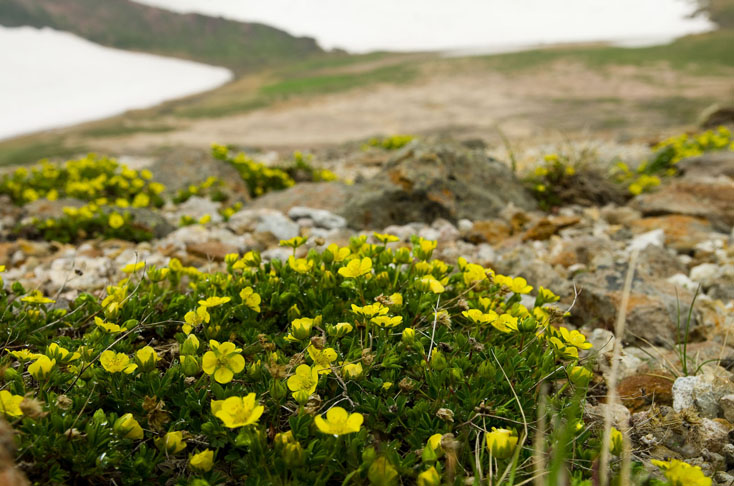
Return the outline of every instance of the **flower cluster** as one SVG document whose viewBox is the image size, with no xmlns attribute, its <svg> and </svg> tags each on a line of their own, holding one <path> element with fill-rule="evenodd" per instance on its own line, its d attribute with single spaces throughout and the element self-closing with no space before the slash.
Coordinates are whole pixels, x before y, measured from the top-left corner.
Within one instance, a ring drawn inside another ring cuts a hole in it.
<svg viewBox="0 0 734 486">
<path fill-rule="evenodd" d="M 647 191 L 661 184 L 661 178 L 673 176 L 678 172 L 677 165 L 682 159 L 701 155 L 707 152 L 727 150 L 734 151 L 734 139 L 730 130 L 723 126 L 715 130 L 709 130 L 699 134 L 691 135 L 686 133 L 666 139 L 654 146 L 652 159 L 644 162 L 633 170 L 623 162 L 619 162 L 614 166 L 613 175 L 618 182 L 626 184 L 630 194 L 637 195 Z"/>
<path fill-rule="evenodd" d="M 114 477 L 116 484 L 224 484 L 228 483 L 307 484 L 394 484 L 400 477 L 407 484 L 437 485 L 458 475 L 465 479 L 476 463 L 506 465 L 529 460 L 532 453 L 519 425 L 522 416 L 537 416 L 538 388 L 543 382 L 554 389 L 554 405 L 567 408 L 575 395 L 583 396 L 591 374 L 578 359 L 590 346 L 581 332 L 563 327 L 563 313 L 551 305 L 559 297 L 516 276 L 503 275 L 463 259 L 451 264 L 435 257 L 437 242 L 419 238 L 404 246 L 393 235 L 375 234 L 303 253 L 304 237 L 282 242 L 295 250 L 291 260 L 263 262 L 258 252 L 228 255 L 222 265 L 207 273 L 172 259 L 166 268 L 147 267 L 141 262 L 123 268 L 129 277 L 107 288 L 103 296 L 82 294 L 64 309 L 40 292 L 28 292 L 17 282 L 0 292 L 0 332 L 8 338 L 0 358 L 3 386 L 0 392 L 0 411 L 15 430 L 24 469 L 34 484 L 99 483 Z M 578 438 L 578 447 L 595 448 Z"/>
</svg>

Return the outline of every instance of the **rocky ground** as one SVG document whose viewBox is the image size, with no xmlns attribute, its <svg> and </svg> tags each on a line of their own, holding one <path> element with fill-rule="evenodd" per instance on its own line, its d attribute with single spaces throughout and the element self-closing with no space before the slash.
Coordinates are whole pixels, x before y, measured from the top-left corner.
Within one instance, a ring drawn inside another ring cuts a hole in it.
<svg viewBox="0 0 734 486">
<path fill-rule="evenodd" d="M 622 290 L 632 253 L 639 252 L 627 312 L 618 390 L 623 405 L 612 405 L 617 427 L 628 429 L 639 460 L 678 458 L 699 466 L 720 485 L 734 482 L 734 359 L 734 237 L 734 152 L 724 152 L 681 161 L 681 174 L 656 190 L 630 199 L 622 193 L 609 194 L 593 205 L 569 204 L 551 213 L 539 211 L 535 201 L 505 164 L 487 157 L 487 149 L 479 143 L 415 142 L 400 151 L 361 163 L 353 186 L 340 183 L 306 183 L 250 201 L 226 222 L 216 213 L 221 204 L 197 196 L 180 205 L 169 204 L 159 213 L 139 213 L 139 223 L 155 227 L 157 239 L 139 244 L 115 240 L 92 240 L 76 245 L 8 238 L 7 229 L 25 217 L 56 214 L 68 201 L 30 205 L 21 210 L 8 203 L 0 205 L 0 220 L 4 237 L 0 245 L 0 264 L 8 267 L 2 278 L 46 291 L 63 305 L 82 291 L 100 292 L 124 276 L 119 269 L 136 260 L 163 266 L 172 258 L 208 270 L 223 268 L 225 254 L 259 250 L 264 259 L 286 259 L 292 250 L 280 247 L 278 241 L 300 235 L 309 236 L 308 244 L 298 250 L 333 243 L 346 244 L 350 237 L 377 231 L 398 235 L 402 246 L 413 234 L 438 241 L 438 256 L 451 264 L 461 257 L 493 268 L 501 273 L 525 277 L 532 286 L 550 288 L 562 297 L 561 306 L 570 309 L 570 321 L 587 335 L 595 347 L 589 357 L 597 371 L 587 409 L 590 420 L 603 414 L 614 341 L 613 326 L 620 311 Z M 168 160 L 151 165 L 155 174 L 184 185 L 210 168 L 206 163 L 182 165 Z M 211 214 L 211 223 L 177 227 L 182 214 L 197 218 Z M 689 308 L 699 287 L 691 315 L 684 365 L 680 354 Z M 217 169 L 228 182 L 228 190 L 248 200 L 236 179 Z M 581 190 L 576 200 L 589 204 Z"/>
</svg>

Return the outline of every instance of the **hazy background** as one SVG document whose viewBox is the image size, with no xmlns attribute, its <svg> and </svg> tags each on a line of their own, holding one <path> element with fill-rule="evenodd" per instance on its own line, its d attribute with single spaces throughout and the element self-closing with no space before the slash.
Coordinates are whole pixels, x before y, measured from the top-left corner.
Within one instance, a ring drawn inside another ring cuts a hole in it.
<svg viewBox="0 0 734 486">
<path fill-rule="evenodd" d="M 356 52 L 375 50 L 435 50 L 505 45 L 597 40 L 659 40 L 710 29 L 709 21 L 701 17 L 693 19 L 687 18 L 693 7 L 685 0 L 364 0 L 269 0 L 265 1 L 237 0 L 143 0 L 140 2 L 183 12 L 197 12 L 246 21 L 258 21 L 284 29 L 296 35 L 313 36 L 326 48 L 341 48 Z"/>
</svg>

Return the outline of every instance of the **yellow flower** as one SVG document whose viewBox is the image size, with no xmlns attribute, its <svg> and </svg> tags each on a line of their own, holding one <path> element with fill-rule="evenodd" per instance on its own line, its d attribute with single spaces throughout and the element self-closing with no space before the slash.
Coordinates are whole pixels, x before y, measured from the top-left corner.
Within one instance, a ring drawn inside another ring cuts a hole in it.
<svg viewBox="0 0 734 486">
<path fill-rule="evenodd" d="M 343 374 L 345 378 L 352 379 L 356 379 L 360 377 L 363 372 L 363 368 L 361 363 L 351 363 L 343 365 Z"/>
<path fill-rule="evenodd" d="M 137 351 L 135 355 L 141 367 L 147 370 L 155 368 L 155 363 L 160 359 L 155 350 L 150 346 L 145 346 Z"/>
<path fill-rule="evenodd" d="M 48 298 L 44 297 L 39 290 L 35 290 L 30 294 L 26 296 L 21 298 L 21 301 L 33 304 L 46 304 L 55 303 L 55 300 Z"/>
<path fill-rule="evenodd" d="M 559 301 L 560 297 L 556 295 L 551 291 L 541 286 L 538 290 L 538 296 L 546 303 Z"/>
<path fill-rule="evenodd" d="M 319 374 L 319 369 L 315 367 L 311 367 L 305 364 L 303 364 L 296 367 L 295 374 L 288 378 L 287 383 L 288 388 L 294 393 L 299 392 L 307 393 L 309 396 L 315 391 L 318 384 Z"/>
<path fill-rule="evenodd" d="M 137 364 L 131 364 L 128 356 L 123 353 L 116 353 L 110 350 L 105 350 L 100 356 L 100 362 L 105 370 L 111 373 L 123 372 L 128 375 L 137 369 Z"/>
<path fill-rule="evenodd" d="M 190 466 L 194 469 L 202 472 L 206 472 L 210 471 L 213 467 L 214 459 L 214 452 L 209 449 L 205 449 L 205 450 L 194 455 L 190 458 L 189 462 Z"/>
<path fill-rule="evenodd" d="M 440 475 L 437 471 L 433 465 L 429 469 L 423 472 L 418 475 L 416 485 L 419 486 L 439 486 L 441 481 Z"/>
<path fill-rule="evenodd" d="M 310 357 L 314 362 L 313 366 L 318 370 L 319 374 L 327 374 L 331 373 L 331 363 L 337 359 L 337 352 L 332 348 L 327 348 L 323 350 L 319 350 L 312 345 L 308 345 L 307 350 Z"/>
<path fill-rule="evenodd" d="M 133 417 L 132 413 L 126 413 L 115 421 L 113 428 L 116 432 L 122 435 L 123 437 L 135 440 L 141 440 L 144 436 L 143 430 L 139 423 Z"/>
<path fill-rule="evenodd" d="M 400 241 L 400 238 L 398 236 L 390 234 L 383 234 L 375 232 L 374 231 L 373 235 L 376 239 L 384 244 L 388 244 L 387 243 Z"/>
<path fill-rule="evenodd" d="M 356 306 L 355 304 L 351 304 L 352 311 L 356 314 L 361 316 L 369 318 L 378 315 L 384 315 L 388 313 L 389 309 L 378 302 L 372 304 L 366 305 L 362 307 Z"/>
<path fill-rule="evenodd" d="M 349 248 L 347 247 L 340 248 L 337 244 L 332 244 L 327 247 L 327 251 L 329 251 L 333 256 L 333 260 L 336 262 L 341 262 L 349 256 L 351 252 Z"/>
<path fill-rule="evenodd" d="M 214 375 L 214 379 L 219 383 L 224 384 L 228 383 L 233 380 L 234 375 L 242 371 L 245 365 L 245 361 L 240 353 L 242 350 L 230 342 L 219 343 L 217 340 L 210 340 L 210 351 L 204 354 L 202 362 L 202 368 L 205 373 L 209 375 Z"/>
<path fill-rule="evenodd" d="M 511 456 L 518 442 L 518 438 L 511 430 L 500 428 L 501 429 L 492 428 L 492 432 L 486 433 L 486 442 L 488 450 L 494 457 L 501 459 L 505 459 Z"/>
<path fill-rule="evenodd" d="M 173 431 L 165 434 L 164 437 L 155 440 L 156 445 L 163 451 L 172 455 L 181 451 L 187 447 L 186 443 L 183 439 L 183 431 Z"/>
<path fill-rule="evenodd" d="M 294 250 L 299 247 L 306 243 L 308 239 L 301 236 L 297 236 L 287 240 L 280 240 L 279 245 L 281 246 L 285 246 L 293 248 Z"/>
<path fill-rule="evenodd" d="M 313 261 L 303 258 L 296 258 L 290 255 L 288 262 L 289 267 L 298 273 L 302 274 L 306 274 L 310 272 L 314 265 Z"/>
<path fill-rule="evenodd" d="M 94 320 L 96 325 L 101 328 L 110 333 L 114 334 L 119 333 L 123 331 L 122 327 L 116 324 L 110 323 L 104 321 L 99 317 L 95 316 Z"/>
<path fill-rule="evenodd" d="M 515 278 L 498 275 L 495 277 L 495 281 L 509 288 L 513 292 L 517 294 L 526 294 L 532 291 L 533 287 L 528 285 L 526 280 L 521 277 L 515 277 Z"/>
<path fill-rule="evenodd" d="M 388 316 L 378 316 L 372 318 L 371 321 L 381 327 L 394 327 L 402 323 L 402 316 L 396 316 L 392 317 Z"/>
<path fill-rule="evenodd" d="M 145 262 L 140 261 L 142 262 L 133 263 L 125 265 L 121 270 L 123 272 L 129 274 L 135 273 L 144 268 L 145 266 Z"/>
<path fill-rule="evenodd" d="M 493 311 L 488 312 L 490 313 L 484 313 L 478 309 L 471 309 L 462 312 L 462 314 L 476 324 L 481 324 L 492 323 L 498 319 L 498 315 Z"/>
<path fill-rule="evenodd" d="M 14 395 L 7 390 L 0 390 L 0 411 L 7 417 L 19 417 L 23 415 L 20 404 L 25 398 L 21 395 Z"/>
<path fill-rule="evenodd" d="M 393 294 L 389 296 L 390 304 L 398 306 L 403 304 L 403 296 L 399 293 L 393 293 Z"/>
<path fill-rule="evenodd" d="M 229 297 L 220 297 L 215 296 L 207 298 L 206 300 L 199 300 L 198 303 L 201 306 L 207 308 L 211 307 L 215 307 L 229 302 L 232 299 Z"/>
<path fill-rule="evenodd" d="M 198 220 L 198 224 L 203 225 L 204 225 L 210 222 L 212 217 L 211 216 L 210 214 L 205 214 Z"/>
<path fill-rule="evenodd" d="M 426 255 L 435 249 L 437 245 L 437 241 L 431 240 L 427 240 L 421 237 L 418 243 L 421 250 Z"/>
<path fill-rule="evenodd" d="M 184 319 L 185 323 L 182 327 L 184 333 L 188 335 L 194 327 L 198 326 L 203 323 L 210 323 L 210 315 L 208 312 L 207 307 L 202 305 L 194 311 L 190 311 L 185 314 Z"/>
<path fill-rule="evenodd" d="M 420 282 L 422 288 L 428 289 L 432 292 L 436 294 L 443 293 L 445 289 L 441 282 L 431 275 L 428 275 L 421 277 Z"/>
<path fill-rule="evenodd" d="M 29 360 L 33 359 L 34 360 L 39 358 L 43 354 L 37 353 L 32 353 L 29 349 L 25 348 L 21 350 L 10 351 L 6 348 L 7 351 L 9 351 L 9 354 L 20 360 Z"/>
<path fill-rule="evenodd" d="M 564 341 L 574 347 L 584 350 L 592 348 L 593 346 L 592 344 L 586 341 L 586 337 L 580 332 L 576 330 L 570 331 L 564 327 L 560 327 L 559 330 Z"/>
<path fill-rule="evenodd" d="M 663 470 L 663 474 L 670 482 L 670 486 L 711 486 L 712 482 L 711 478 L 706 477 L 699 466 L 694 466 L 679 460 L 675 459 L 668 461 L 653 460 L 651 462 Z"/>
<path fill-rule="evenodd" d="M 62 362 L 74 361 L 81 357 L 80 353 L 76 352 L 72 353 L 67 349 L 58 345 L 57 343 L 52 343 L 48 346 L 47 353 L 49 357 L 57 359 Z"/>
<path fill-rule="evenodd" d="M 34 362 L 28 366 L 28 371 L 37 381 L 47 376 L 56 363 L 55 359 L 50 359 L 46 356 L 42 355 Z"/>
<path fill-rule="evenodd" d="M 623 435 L 619 430 L 614 427 L 612 427 L 610 431 L 610 449 L 611 453 L 619 457 L 623 451 Z"/>
<path fill-rule="evenodd" d="M 579 386 L 586 386 L 592 378 L 593 374 L 590 370 L 582 366 L 574 366 L 568 371 L 569 379 L 574 385 Z"/>
<path fill-rule="evenodd" d="M 358 432 L 360 429 L 364 419 L 360 413 L 354 413 L 350 414 L 344 409 L 340 407 L 333 407 L 326 412 L 326 420 L 320 416 L 314 417 L 314 422 L 321 433 L 337 436 Z"/>
<path fill-rule="evenodd" d="M 259 313 L 260 311 L 261 296 L 253 291 L 252 287 L 246 287 L 239 294 L 244 304 L 249 308 L 254 311 Z"/>
<path fill-rule="evenodd" d="M 140 208 L 147 207 L 150 203 L 150 198 L 147 194 L 143 193 L 138 193 L 134 198 L 132 204 L 133 207 Z"/>
<path fill-rule="evenodd" d="M 329 333 L 330 336 L 335 336 L 338 338 L 342 337 L 349 333 L 353 330 L 353 326 L 349 323 L 345 322 L 341 322 L 333 326 L 333 330 L 330 330 Z"/>
<path fill-rule="evenodd" d="M 518 318 L 513 316 L 509 314 L 501 314 L 498 318 L 491 321 L 491 325 L 502 332 L 507 333 L 518 330 Z"/>
<path fill-rule="evenodd" d="M 240 397 L 236 396 L 230 397 L 225 400 L 211 400 L 211 407 L 213 415 L 220 419 L 227 428 L 238 428 L 256 423 L 264 411 L 264 406 L 260 405 L 256 405 L 256 397 L 255 393 L 251 393 L 244 397 Z"/>
<path fill-rule="evenodd" d="M 116 229 L 118 229 L 123 226 L 125 222 L 123 217 L 118 213 L 114 212 L 109 215 L 108 222 L 108 224 L 111 228 Z"/>
<path fill-rule="evenodd" d="M 299 318 L 293 320 L 291 324 L 291 331 L 292 335 L 295 339 L 300 340 L 307 339 L 310 335 L 312 327 L 314 323 L 314 319 L 310 318 Z"/>
<path fill-rule="evenodd" d="M 356 258 L 350 261 L 346 266 L 339 268 L 338 273 L 345 278 L 356 278 L 370 273 L 372 269 L 372 260 L 368 257 L 360 259 Z"/>
</svg>

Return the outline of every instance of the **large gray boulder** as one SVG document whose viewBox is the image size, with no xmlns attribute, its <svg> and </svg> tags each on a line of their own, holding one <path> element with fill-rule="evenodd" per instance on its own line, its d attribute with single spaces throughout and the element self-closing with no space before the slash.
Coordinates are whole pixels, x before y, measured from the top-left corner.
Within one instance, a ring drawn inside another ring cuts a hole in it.
<svg viewBox="0 0 734 486">
<path fill-rule="evenodd" d="M 471 149 L 457 142 L 428 143 L 424 142 L 413 142 L 397 153 L 374 177 L 354 185 L 351 189 L 351 196 L 341 213 L 353 228 L 382 228 L 394 224 L 404 224 L 417 221 L 430 223 L 439 217 L 455 222 L 464 217 L 473 220 L 495 218 L 510 202 L 519 208 L 530 210 L 536 207 L 535 201 L 507 166 L 489 157 L 480 149 Z"/>
</svg>

